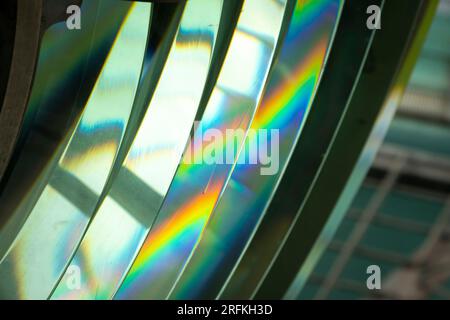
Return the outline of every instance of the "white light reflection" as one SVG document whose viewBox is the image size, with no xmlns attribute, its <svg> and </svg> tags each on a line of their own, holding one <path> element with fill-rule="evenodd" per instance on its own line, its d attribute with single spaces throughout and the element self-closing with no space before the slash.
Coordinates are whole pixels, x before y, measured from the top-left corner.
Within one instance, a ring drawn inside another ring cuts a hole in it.
<svg viewBox="0 0 450 320">
<path fill-rule="evenodd" d="M 111 298 L 115 292 L 141 244 L 152 221 L 169 187 L 185 147 L 201 98 L 209 70 L 221 15 L 223 0 L 190 0 L 186 5 L 177 34 L 148 109 L 117 179 L 113 183 L 111 190 L 95 217 L 71 263 L 80 267 L 85 276 L 82 280 L 81 290 L 70 291 L 65 284 L 67 274 L 62 278 L 51 299 L 66 299 L 70 298 L 101 299 Z M 115 190 L 122 200 L 121 207 L 117 203 L 118 199 L 114 195 Z M 153 200 L 147 205 L 148 198 Z M 135 217 L 140 219 L 139 225 Z M 133 190 L 127 189 L 128 184 Z"/>
</svg>

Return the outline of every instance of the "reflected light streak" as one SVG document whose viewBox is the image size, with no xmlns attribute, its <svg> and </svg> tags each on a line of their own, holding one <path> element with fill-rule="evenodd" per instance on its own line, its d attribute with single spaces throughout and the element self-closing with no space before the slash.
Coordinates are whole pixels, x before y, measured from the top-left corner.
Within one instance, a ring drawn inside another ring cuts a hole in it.
<svg viewBox="0 0 450 320">
<path fill-rule="evenodd" d="M 91 189 L 98 199 L 105 185 L 117 153 L 131 111 L 143 61 L 146 44 L 151 4 L 136 3 L 131 5 L 127 16 L 124 20 L 87 103 L 83 113 L 56 168 L 69 174 Z M 4 292 L 10 294 L 10 298 L 33 299 L 46 299 L 60 276 L 73 251 L 78 244 L 95 206 L 94 202 L 88 211 L 81 211 L 73 204 L 63 200 L 61 193 L 71 190 L 60 190 L 54 193 L 51 186 L 47 185 L 9 250 L 0 263 L 1 288 L 8 287 Z M 50 184 L 55 178 L 55 173 L 50 178 Z M 17 289 L 13 284 L 17 282 Z M 120 4 L 126 6 L 130 4 Z"/>
<path fill-rule="evenodd" d="M 80 289 L 75 292 L 66 286 L 66 279 L 71 275 L 66 273 L 53 294 L 52 299 L 85 298 L 107 299 L 113 296 L 136 255 L 144 239 L 169 187 L 185 147 L 201 98 L 209 70 L 220 20 L 223 0 L 210 0 L 206 3 L 201 0 L 192 0 L 186 3 L 179 27 L 154 94 L 150 102 L 146 113 L 118 176 L 114 181 L 109 193 L 97 212 L 71 263 L 80 267 L 84 275 Z M 142 184 L 141 188 L 131 185 L 133 189 L 128 197 L 125 193 L 129 193 L 127 181 L 119 179 L 126 174 L 137 183 Z M 117 189 L 130 205 L 128 210 L 118 204 L 113 193 Z M 136 194 L 143 194 L 139 199 L 130 199 Z"/>
<path fill-rule="evenodd" d="M 279 153 L 280 169 L 276 175 L 260 175 L 261 164 L 253 164 L 237 163 L 229 182 L 218 203 L 213 215 L 195 252 L 186 267 L 183 274 L 171 292 L 171 298 L 188 299 L 202 297 L 215 298 L 240 255 L 243 251 L 268 203 L 298 138 L 311 106 L 320 75 L 324 67 L 326 56 L 337 21 L 341 0 L 310 0 L 306 1 L 298 1 L 278 61 L 273 70 L 267 91 L 252 123 L 252 129 L 280 130 L 280 146 Z M 246 144 L 251 145 L 257 137 L 248 135 Z M 249 155 L 241 154 L 241 158 Z M 235 210 L 238 202 L 239 209 Z M 210 288 L 212 283 L 215 288 Z"/>
<path fill-rule="evenodd" d="M 115 298 L 140 299 L 165 298 L 182 269 L 184 264 L 195 247 L 211 214 L 219 196 L 233 168 L 233 164 L 214 165 L 202 164 L 188 164 L 190 161 L 182 161 L 166 198 L 155 222 L 139 253 Z M 224 128 L 248 130 L 264 86 L 277 42 L 286 6 L 285 1 L 263 0 L 246 0 L 244 4 L 221 71 L 201 121 L 201 126 L 205 131 L 209 129 L 220 129 L 224 134 Z M 203 150 L 193 150 L 190 143 L 187 153 L 200 154 Z M 237 144 L 242 147 L 243 138 Z M 261 21 L 266 22 L 262 26 Z M 198 133 L 198 128 L 194 134 Z"/>
</svg>

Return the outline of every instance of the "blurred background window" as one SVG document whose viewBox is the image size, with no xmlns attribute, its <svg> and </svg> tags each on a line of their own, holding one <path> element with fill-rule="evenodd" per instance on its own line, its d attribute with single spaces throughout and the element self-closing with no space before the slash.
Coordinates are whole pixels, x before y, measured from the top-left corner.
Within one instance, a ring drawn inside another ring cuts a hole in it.
<svg viewBox="0 0 450 320">
<path fill-rule="evenodd" d="M 335 235 L 314 270 L 298 299 L 377 299 L 381 298 L 396 299 L 408 298 L 417 299 L 450 299 L 450 66 L 450 0 L 441 0 L 435 18 L 403 99 L 382 146 L 365 180 Z M 382 284 L 381 290 L 368 290 L 366 286 L 368 265 L 380 265 Z"/>
</svg>

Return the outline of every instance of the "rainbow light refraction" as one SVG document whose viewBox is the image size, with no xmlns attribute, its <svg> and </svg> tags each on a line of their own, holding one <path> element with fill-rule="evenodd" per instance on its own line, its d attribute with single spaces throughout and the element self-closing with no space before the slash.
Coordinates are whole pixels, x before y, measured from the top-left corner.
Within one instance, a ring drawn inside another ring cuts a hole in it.
<svg viewBox="0 0 450 320">
<path fill-rule="evenodd" d="M 234 167 L 231 163 L 210 165 L 205 163 L 198 164 L 186 163 L 182 161 L 156 222 L 124 282 L 115 297 L 119 298 L 165 298 L 197 243 L 220 195 Z M 222 131 L 226 129 L 248 130 L 261 96 L 277 44 L 286 7 L 286 1 L 258 0 L 246 0 L 224 63 L 200 124 L 205 129 L 213 128 Z M 268 21 L 263 29 L 260 25 L 260 21 Z M 200 150 L 194 145 L 194 157 Z M 241 55 L 244 47 L 246 55 Z M 242 145 L 244 139 L 237 144 Z"/>
<path fill-rule="evenodd" d="M 88 101 L 64 151 L 57 164 L 52 169 L 49 179 L 7 254 L 0 261 L 0 274 L 5 275 L 13 269 L 21 285 L 16 291 L 10 290 L 10 294 L 22 298 L 47 298 L 53 287 L 58 281 L 71 254 L 75 249 L 85 230 L 97 201 L 107 181 L 121 143 L 133 106 L 146 46 L 151 4 L 121 4 L 129 8 L 128 13 L 124 19 Z M 77 203 L 62 193 L 70 191 L 70 184 L 59 184 L 56 191 L 55 186 L 62 177 L 75 181 L 85 189 L 92 199 L 81 199 L 82 204 Z M 131 58 L 124 63 L 122 58 L 125 54 Z M 98 133 L 107 131 L 108 135 Z"/>
<path fill-rule="evenodd" d="M 266 207 L 294 147 L 312 104 L 321 73 L 325 65 L 327 54 L 338 19 L 342 1 L 338 0 L 311 0 L 297 2 L 286 39 L 270 80 L 267 92 L 254 118 L 251 129 L 279 130 L 280 145 L 279 153 L 280 157 L 278 174 L 272 175 L 260 175 L 260 165 L 244 164 L 237 164 L 226 188 L 222 195 L 211 219 L 195 252 L 186 266 L 183 274 L 173 289 L 170 298 L 196 298 L 200 297 L 213 298 L 220 288 L 206 289 L 212 283 L 223 283 L 243 251 Z M 250 145 L 255 137 L 249 135 L 246 142 Z"/>
</svg>

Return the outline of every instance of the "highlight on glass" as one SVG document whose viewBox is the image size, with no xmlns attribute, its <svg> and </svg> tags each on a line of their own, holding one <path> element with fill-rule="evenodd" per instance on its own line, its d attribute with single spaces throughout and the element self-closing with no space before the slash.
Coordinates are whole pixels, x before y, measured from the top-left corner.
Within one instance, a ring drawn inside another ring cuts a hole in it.
<svg viewBox="0 0 450 320">
<path fill-rule="evenodd" d="M 376 157 L 396 110 L 400 108 L 412 73 L 443 10 L 450 7 L 446 0 L 199 0 L 174 1 L 80 0 L 17 0 L 0 3 L 1 16 L 0 133 L 0 299 L 104 300 L 110 299 L 299 299 L 350 206 Z M 326 284 L 330 286 L 336 282 L 330 269 Z"/>
</svg>

